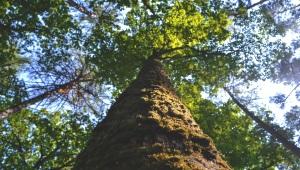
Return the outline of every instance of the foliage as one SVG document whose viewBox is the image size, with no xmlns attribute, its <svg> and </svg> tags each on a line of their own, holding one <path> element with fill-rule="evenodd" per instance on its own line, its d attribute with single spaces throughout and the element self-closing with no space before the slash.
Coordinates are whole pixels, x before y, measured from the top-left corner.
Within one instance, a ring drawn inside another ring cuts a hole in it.
<svg viewBox="0 0 300 170">
<path fill-rule="evenodd" d="M 85 116 L 75 118 L 71 116 L 78 111 L 79 106 L 86 105 L 79 111 L 98 112 L 101 104 L 102 87 L 107 86 L 113 87 L 115 97 L 134 79 L 143 62 L 151 56 L 159 57 L 168 71 L 173 83 L 205 132 L 211 136 L 234 168 L 263 169 L 267 167 L 288 166 L 290 159 L 279 145 L 263 133 L 258 133 L 259 129 L 230 102 L 222 104 L 215 104 L 201 96 L 202 92 L 214 95 L 231 80 L 246 82 L 270 78 L 277 79 L 290 74 L 289 61 L 297 47 L 290 48 L 279 39 L 286 33 L 285 27 L 291 29 L 299 23 L 297 7 L 289 1 L 260 1 L 256 4 L 251 4 L 250 1 L 192 0 L 183 1 L 179 0 L 141 0 L 108 0 L 104 1 L 94 0 L 79 1 L 49 0 L 5 0 L 0 2 L 0 110 L 42 94 L 67 82 L 73 81 L 78 75 L 83 77 L 75 85 L 43 98 L 47 102 L 64 100 L 73 106 L 73 111 L 49 113 L 45 110 L 35 112 L 26 110 L 2 122 L 1 140 L 10 139 L 14 142 L 19 141 L 12 134 L 18 134 L 26 153 L 21 153 L 8 144 L 0 148 L 4 165 L 14 167 L 25 158 L 28 167 L 32 167 L 43 153 L 33 149 L 42 146 L 44 152 L 50 153 L 57 146 L 65 147 L 68 141 L 56 141 L 64 137 L 68 138 L 71 146 L 75 148 L 71 153 L 63 150 L 56 155 L 57 159 L 49 159 L 40 167 L 48 169 L 59 166 L 68 153 L 73 155 L 83 146 L 83 141 L 92 126 Z M 77 123 L 82 120 L 87 129 L 81 128 Z M 294 120 L 293 114 L 289 114 L 289 120 Z M 16 132 L 24 130 L 24 135 Z M 92 11 L 93 15 L 86 15 L 91 13 L 84 10 Z M 26 123 L 25 127 L 18 122 Z M 9 157 L 16 153 L 15 158 Z M 293 81 L 298 79 L 294 76 Z"/>
<path fill-rule="evenodd" d="M 175 55 L 180 55 L 194 53 L 194 57 L 196 52 L 190 49 L 192 47 L 199 50 L 209 48 L 209 41 L 216 43 L 224 40 L 230 35 L 226 28 L 230 21 L 224 12 L 215 12 L 208 9 L 204 11 L 205 15 L 198 12 L 201 7 L 198 3 L 190 1 L 185 2 L 175 1 L 173 5 L 163 6 L 166 8 L 159 8 L 156 12 L 159 16 L 149 14 L 148 11 L 142 8 L 132 8 L 127 14 L 122 26 L 112 24 L 106 25 L 107 23 L 100 23 L 95 26 L 91 36 L 85 45 L 91 53 L 90 61 L 100 67 L 98 74 L 102 77 L 104 81 L 111 83 L 118 88 L 122 89 L 126 86 L 128 82 L 134 78 L 138 67 L 140 67 L 141 63 L 154 52 L 162 52 L 165 50 L 171 50 L 171 54 L 167 54 L 163 57 L 171 58 Z M 107 60 L 107 58 L 115 58 L 112 60 Z M 102 37 L 100 40 L 98 37 Z"/>
<path fill-rule="evenodd" d="M 300 107 L 298 106 L 293 106 L 290 111 L 286 113 L 285 118 L 286 118 L 286 122 L 290 128 L 298 131 L 300 130 Z"/>
<path fill-rule="evenodd" d="M 194 84 L 187 82 L 181 84 L 178 88 L 183 100 L 192 112 L 194 117 L 206 134 L 209 134 L 215 143 L 219 150 L 234 169 L 274 169 L 278 166 L 284 165 L 291 168 L 295 165 L 294 159 L 280 144 L 273 140 L 267 140 L 268 135 L 261 129 L 253 124 L 250 118 L 242 114 L 240 110 L 232 101 L 216 104 L 209 100 L 203 98 L 199 89 Z"/>
<path fill-rule="evenodd" d="M 1 160 L 0 158 L 1 168 L 8 169 L 61 169 L 66 167 L 70 167 L 73 165 L 76 156 L 85 145 L 86 140 L 94 126 L 94 125 L 88 117 L 79 113 L 77 114 L 70 114 L 70 112 L 49 112 L 45 110 L 41 110 L 37 112 L 33 112 L 29 110 L 23 110 L 22 112 L 2 122 L 1 123 L 0 150 Z"/>
</svg>

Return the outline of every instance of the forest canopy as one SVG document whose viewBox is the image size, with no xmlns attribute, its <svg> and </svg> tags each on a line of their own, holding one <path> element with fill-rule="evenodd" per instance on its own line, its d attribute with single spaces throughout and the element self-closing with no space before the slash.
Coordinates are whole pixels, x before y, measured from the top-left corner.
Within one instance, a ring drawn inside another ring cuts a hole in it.
<svg viewBox="0 0 300 170">
<path fill-rule="evenodd" d="M 1 0 L 0 5 L 0 128 L 0 163 L 4 169 L 50 169 L 71 168 L 74 164 L 76 155 L 84 148 L 93 128 L 105 118 L 108 108 L 124 90 L 136 77 L 144 61 L 152 57 L 160 60 L 167 72 L 177 94 L 190 110 L 194 118 L 205 133 L 211 137 L 226 161 L 235 169 L 300 169 L 299 154 L 300 109 L 298 105 L 288 105 L 292 97 L 296 102 L 300 102 L 299 78 L 299 25 L 300 3 L 292 0 L 262 0 L 258 1 L 246 0 L 227 1 L 221 0 L 63 0 Z M 259 100 L 261 92 L 254 87 L 262 81 L 288 85 L 283 93 L 274 88 L 274 94 L 265 104 Z M 278 118 L 278 112 L 282 115 L 281 122 L 273 120 Z M 277 112 L 269 108 L 277 104 Z M 289 36 L 290 41 L 284 41 Z"/>
</svg>

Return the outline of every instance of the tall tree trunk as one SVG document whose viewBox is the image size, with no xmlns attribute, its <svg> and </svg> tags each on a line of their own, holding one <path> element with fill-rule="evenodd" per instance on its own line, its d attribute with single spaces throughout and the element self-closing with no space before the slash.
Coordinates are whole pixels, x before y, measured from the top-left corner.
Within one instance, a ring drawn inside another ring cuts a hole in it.
<svg viewBox="0 0 300 170">
<path fill-rule="evenodd" d="M 91 169 L 112 170 L 175 170 L 179 169 L 194 170 L 230 169 L 226 162 L 222 160 L 211 139 L 205 134 L 202 131 L 192 117 L 188 110 L 177 97 L 166 74 L 158 60 L 153 59 L 145 62 L 144 65 L 137 78 L 121 95 L 110 109 L 106 118 L 96 127 L 86 148 L 78 156 L 74 169 L 79 170 Z"/>
</svg>

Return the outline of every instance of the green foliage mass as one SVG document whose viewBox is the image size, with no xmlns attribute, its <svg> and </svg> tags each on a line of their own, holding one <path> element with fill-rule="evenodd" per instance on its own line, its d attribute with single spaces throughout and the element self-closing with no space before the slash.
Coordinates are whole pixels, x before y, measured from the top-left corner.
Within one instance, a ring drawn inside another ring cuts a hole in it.
<svg viewBox="0 0 300 170">
<path fill-rule="evenodd" d="M 209 134 L 212 138 L 220 152 L 223 154 L 225 158 L 234 169 L 275 169 L 276 166 L 283 165 L 292 168 L 296 164 L 295 159 L 288 153 L 285 150 L 277 141 L 266 139 L 267 134 L 261 133 L 261 129 L 253 124 L 250 118 L 242 114 L 239 108 L 230 101 L 220 104 L 216 104 L 209 100 L 205 99 L 201 96 L 201 92 L 199 88 L 193 84 L 188 82 L 186 82 L 181 84 L 178 88 L 183 100 L 191 111 L 195 119 L 199 124 L 205 133 Z"/>
<path fill-rule="evenodd" d="M 158 9 L 159 16 L 153 16 L 145 9 L 137 7 L 133 7 L 127 14 L 124 22 L 121 27 L 101 22 L 94 27 L 93 33 L 86 45 L 93 55 L 90 57 L 90 61 L 100 67 L 99 74 L 104 80 L 113 84 L 123 90 L 125 81 L 125 86 L 132 80 L 141 64 L 144 60 L 155 52 L 172 51 L 162 57 L 167 58 L 172 58 L 175 56 L 190 54 L 194 56 L 200 55 L 190 48 L 196 48 L 199 50 L 207 50 L 212 42 L 216 43 L 220 43 L 228 38 L 230 34 L 227 28 L 231 21 L 224 12 L 216 12 L 207 10 L 202 13 L 197 10 L 202 7 L 195 2 L 189 1 L 174 1 L 172 5 L 164 6 L 165 8 Z M 112 60 L 107 60 L 107 58 L 112 58 Z"/>
<path fill-rule="evenodd" d="M 0 140 L 0 157 L 1 168 L 6 169 L 60 169 L 69 167 L 72 167 L 76 156 L 84 146 L 90 133 L 94 126 L 94 125 L 87 116 L 83 116 L 78 114 L 70 114 L 70 112 L 50 112 L 43 110 L 37 112 L 33 112 L 29 110 L 23 110 L 23 111 L 2 122 L 0 126 L 1 131 Z"/>
<path fill-rule="evenodd" d="M 212 138 L 225 157 L 235 169 L 271 169 L 278 166 L 290 166 L 290 158 L 281 146 L 259 131 L 250 119 L 241 114 L 240 110 L 230 101 L 222 104 L 216 104 L 202 97 L 201 93 L 205 92 L 214 95 L 232 79 L 245 82 L 273 77 L 278 63 L 286 55 L 291 56 L 291 50 L 279 40 L 270 41 L 270 37 L 283 35 L 284 31 L 279 23 L 281 16 L 273 16 L 277 7 L 281 10 L 289 10 L 292 5 L 288 2 L 269 1 L 252 9 L 247 9 L 247 0 L 235 2 L 216 0 L 154 0 L 150 1 L 124 0 L 96 0 L 76 1 L 78 6 L 71 5 L 69 0 L 1 0 L 0 5 L 0 109 L 7 108 L 13 104 L 21 102 L 52 87 L 49 82 L 65 82 L 74 77 L 73 73 L 84 72 L 93 75 L 90 82 L 103 86 L 108 85 L 115 89 L 115 96 L 124 90 L 135 77 L 143 62 L 151 56 L 158 56 L 167 70 L 174 85 L 204 131 Z M 1 162 L 6 169 L 32 169 L 39 160 L 47 159 L 37 168 L 48 169 L 71 165 L 75 156 L 83 146 L 93 124 L 84 116 L 74 117 L 76 110 L 65 112 L 32 111 L 29 109 L 1 122 L 0 150 Z M 95 17 L 85 15 L 84 10 L 90 10 L 95 13 Z M 22 81 L 22 73 L 29 74 L 30 80 Z M 85 95 L 75 97 L 86 97 L 93 90 L 85 89 Z M 75 70 L 82 65 L 84 71 Z M 28 89 L 35 89 L 34 93 Z"/>
</svg>

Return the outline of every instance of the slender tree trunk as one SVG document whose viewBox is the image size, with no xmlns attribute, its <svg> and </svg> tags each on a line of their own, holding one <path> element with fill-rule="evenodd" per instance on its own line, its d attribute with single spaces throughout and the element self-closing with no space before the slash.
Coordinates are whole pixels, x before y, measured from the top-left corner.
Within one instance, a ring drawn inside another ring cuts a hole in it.
<svg viewBox="0 0 300 170">
<path fill-rule="evenodd" d="M 80 81 L 81 76 L 78 76 L 77 78 L 66 83 L 59 85 L 52 89 L 43 93 L 31 98 L 23 101 L 19 103 L 15 103 L 15 104 L 9 107 L 2 110 L 0 110 L 0 120 L 6 118 L 11 115 L 15 113 L 19 112 L 29 106 L 37 103 L 44 100 L 45 99 L 55 95 L 55 94 L 59 93 L 60 90 L 68 89 L 72 87 L 75 84 L 80 82 L 81 80 Z"/>
<path fill-rule="evenodd" d="M 292 153 L 299 158 L 300 158 L 300 149 L 294 142 L 289 140 L 285 137 L 279 132 L 270 125 L 267 123 L 266 123 L 263 121 L 252 112 L 245 106 L 226 88 L 224 88 L 225 90 L 236 104 L 240 107 L 240 109 L 254 121 L 263 129 L 270 134 L 287 149 Z"/>
<path fill-rule="evenodd" d="M 172 88 L 169 80 L 158 60 L 153 59 L 145 62 L 144 65 L 137 78 L 121 95 L 110 109 L 106 118 L 96 127 L 86 148 L 78 156 L 74 169 L 79 170 L 93 169 L 106 170 L 178 170 L 180 169 L 189 170 L 197 170 L 230 169 L 227 163 L 223 161 L 219 153 L 216 149 L 211 139 L 205 134 L 202 131 L 192 117 L 189 111 L 178 98 Z"/>
</svg>

